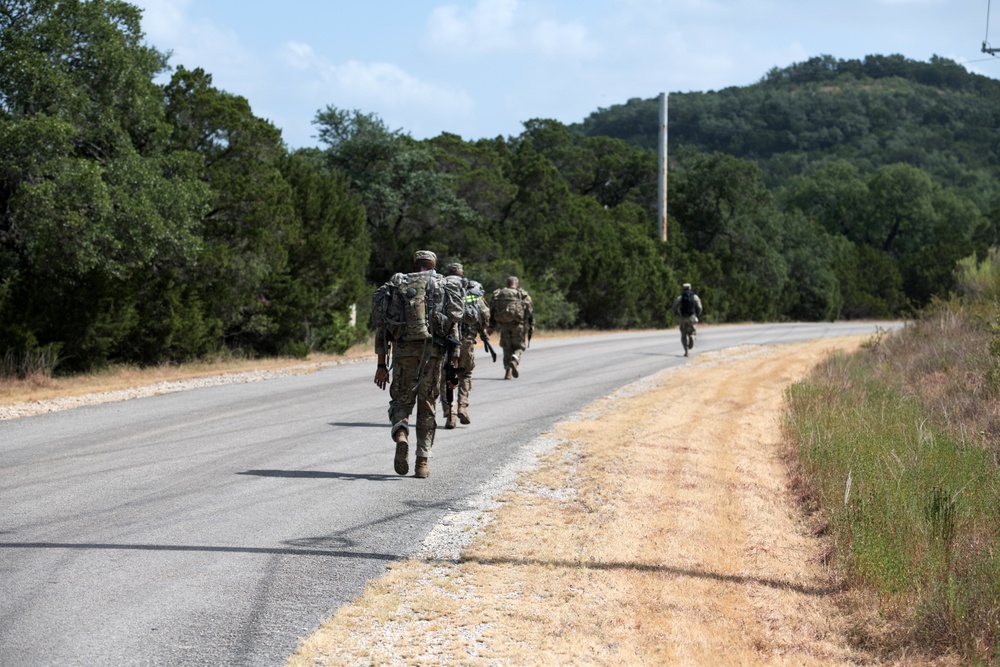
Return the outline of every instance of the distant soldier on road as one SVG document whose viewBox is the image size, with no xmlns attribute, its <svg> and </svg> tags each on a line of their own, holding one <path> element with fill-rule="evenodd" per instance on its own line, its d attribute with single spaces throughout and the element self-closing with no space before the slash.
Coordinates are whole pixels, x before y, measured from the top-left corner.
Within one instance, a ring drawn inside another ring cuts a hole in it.
<svg viewBox="0 0 1000 667">
<path fill-rule="evenodd" d="M 698 295 L 694 293 L 690 283 L 683 283 L 682 288 L 682 293 L 674 300 L 671 311 L 680 318 L 680 329 L 682 345 L 684 349 L 684 356 L 689 356 L 689 351 L 693 346 L 696 333 L 696 324 L 703 311 L 702 303 Z"/>
<path fill-rule="evenodd" d="M 500 330 L 500 342 L 504 356 L 505 380 L 519 377 L 519 364 L 521 356 L 529 343 L 534 330 L 534 314 L 532 301 L 530 295 L 519 287 L 519 279 L 514 275 L 507 279 L 505 287 L 495 290 L 490 301 L 489 334 L 495 329 Z"/>
<path fill-rule="evenodd" d="M 446 418 L 445 429 L 452 429 L 456 427 L 454 410 L 457 402 L 457 419 L 463 424 L 471 423 L 468 407 L 472 384 L 472 376 L 475 365 L 476 343 L 480 336 L 487 340 L 490 314 L 490 310 L 484 298 L 484 290 L 481 284 L 466 277 L 463 266 L 459 263 L 453 263 L 446 266 L 445 275 L 460 277 L 464 291 L 464 315 L 459 327 L 459 339 L 461 343 L 457 363 L 457 387 L 449 391 L 446 377 L 442 378 L 441 398 L 444 414 Z"/>
</svg>

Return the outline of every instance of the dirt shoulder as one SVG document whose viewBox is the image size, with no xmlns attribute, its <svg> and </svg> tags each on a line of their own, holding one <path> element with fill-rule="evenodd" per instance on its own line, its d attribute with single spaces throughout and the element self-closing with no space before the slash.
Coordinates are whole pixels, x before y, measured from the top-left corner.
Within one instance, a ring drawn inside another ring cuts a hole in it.
<svg viewBox="0 0 1000 667">
<path fill-rule="evenodd" d="M 848 622 L 836 605 L 837 589 L 822 563 L 823 542 L 811 535 L 788 492 L 787 471 L 781 456 L 780 423 L 786 386 L 802 377 L 830 351 L 855 349 L 862 336 L 772 347 L 747 347 L 696 356 L 685 366 L 589 406 L 578 418 L 559 424 L 551 435 L 557 443 L 501 497 L 458 559 L 417 557 L 395 565 L 354 603 L 341 608 L 288 660 L 288 665 L 652 665 L 848 665 L 880 663 L 847 643 Z"/>
</svg>

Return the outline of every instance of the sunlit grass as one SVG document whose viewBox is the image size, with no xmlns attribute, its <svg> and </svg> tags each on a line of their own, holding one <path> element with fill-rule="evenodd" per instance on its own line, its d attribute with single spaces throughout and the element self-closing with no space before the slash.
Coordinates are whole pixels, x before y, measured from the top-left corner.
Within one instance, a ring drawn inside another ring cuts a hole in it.
<svg viewBox="0 0 1000 667">
<path fill-rule="evenodd" d="M 958 338 L 964 329 L 943 317 L 905 330 L 898 338 L 877 342 L 855 355 L 834 357 L 817 369 L 809 379 L 788 389 L 787 434 L 800 453 L 804 496 L 813 500 L 827 526 L 833 546 L 833 562 L 851 585 L 873 593 L 882 614 L 900 624 L 904 631 L 891 634 L 901 643 L 931 650 L 959 649 L 970 659 L 995 665 L 1000 634 L 1000 556 L 996 545 L 1000 530 L 1000 480 L 993 451 L 985 437 L 962 437 L 979 429 L 956 418 L 974 415 L 967 397 L 941 387 L 958 384 L 949 371 L 967 378 L 969 351 Z M 947 332 L 946 336 L 929 335 L 927 327 Z M 974 326 L 964 341 L 967 346 L 977 335 Z M 886 645 L 887 652 L 901 647 Z"/>
</svg>

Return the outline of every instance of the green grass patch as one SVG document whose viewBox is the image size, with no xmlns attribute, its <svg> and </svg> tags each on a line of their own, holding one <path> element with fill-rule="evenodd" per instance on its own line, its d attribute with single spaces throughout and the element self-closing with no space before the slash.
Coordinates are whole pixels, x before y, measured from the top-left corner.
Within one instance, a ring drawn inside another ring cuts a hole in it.
<svg viewBox="0 0 1000 667">
<path fill-rule="evenodd" d="M 805 489 L 829 528 L 834 564 L 850 586 L 871 591 L 889 616 L 897 617 L 906 628 L 907 642 L 918 649 L 937 651 L 958 650 L 970 660 L 996 665 L 1000 626 L 1000 555 L 997 548 L 1000 532 L 1000 482 L 993 448 L 971 438 L 958 438 L 955 422 L 934 417 L 941 410 L 928 406 L 929 398 L 902 380 L 904 374 L 891 371 L 894 364 L 911 364 L 919 347 L 912 342 L 895 348 L 907 351 L 907 361 L 898 360 L 879 340 L 857 354 L 831 357 L 806 381 L 792 386 L 788 392 L 787 435 L 799 453 Z M 929 372 L 940 373 L 943 362 L 935 364 Z M 899 336 L 923 335 L 910 329 Z M 926 337 L 933 348 L 934 337 Z"/>
</svg>

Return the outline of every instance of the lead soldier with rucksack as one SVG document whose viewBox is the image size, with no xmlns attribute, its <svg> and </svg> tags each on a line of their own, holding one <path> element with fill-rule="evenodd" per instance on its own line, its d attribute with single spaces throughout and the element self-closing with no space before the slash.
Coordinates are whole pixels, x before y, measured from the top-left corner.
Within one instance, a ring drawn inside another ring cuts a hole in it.
<svg viewBox="0 0 1000 667">
<path fill-rule="evenodd" d="M 436 272 L 436 254 L 422 249 L 414 254 L 412 272 L 398 273 L 372 295 L 372 322 L 375 333 L 375 350 L 378 360 L 374 383 L 384 390 L 390 379 L 390 367 L 386 362 L 392 354 L 389 414 L 392 438 L 395 443 L 394 470 L 400 476 L 409 472 L 409 419 L 415 405 L 417 409 L 415 429 L 416 443 L 414 475 L 420 478 L 429 477 L 429 464 L 436 428 L 436 406 L 444 364 L 455 365 L 459 343 L 457 339 L 458 326 L 463 316 L 463 292 L 459 277 L 447 278 Z"/>
<path fill-rule="evenodd" d="M 701 299 L 694 293 L 690 283 L 683 283 L 682 288 L 682 293 L 674 300 L 671 310 L 675 315 L 679 316 L 681 339 L 684 350 L 684 356 L 689 356 L 689 350 L 693 347 L 696 330 L 695 325 L 703 311 Z"/>
<path fill-rule="evenodd" d="M 459 263 L 452 263 L 446 268 L 445 275 L 460 277 L 464 291 L 464 315 L 459 327 L 459 338 L 461 345 L 456 368 L 457 382 L 454 388 L 447 387 L 446 378 L 442 378 L 441 400 L 445 419 L 445 429 L 452 429 L 456 427 L 456 417 L 463 424 L 472 423 L 468 408 L 472 384 L 472 374 L 475 367 L 475 356 L 477 340 L 482 338 L 486 350 L 492 352 L 494 363 L 497 356 L 490 346 L 487 328 L 489 324 L 490 310 L 484 298 L 484 288 L 479 282 L 466 278 L 463 266 Z"/>
<path fill-rule="evenodd" d="M 518 277 L 512 276 L 506 280 L 506 286 L 494 291 L 490 302 L 489 333 L 496 329 L 500 331 L 500 342 L 504 355 L 505 380 L 519 377 L 519 365 L 521 357 L 530 342 L 534 329 L 534 314 L 532 300 L 526 291 L 519 287 Z"/>
</svg>

